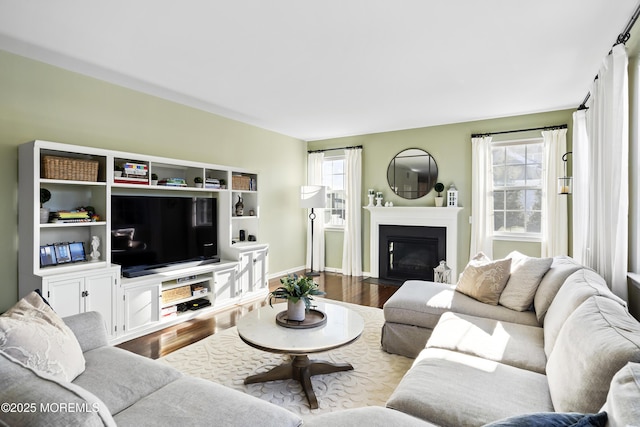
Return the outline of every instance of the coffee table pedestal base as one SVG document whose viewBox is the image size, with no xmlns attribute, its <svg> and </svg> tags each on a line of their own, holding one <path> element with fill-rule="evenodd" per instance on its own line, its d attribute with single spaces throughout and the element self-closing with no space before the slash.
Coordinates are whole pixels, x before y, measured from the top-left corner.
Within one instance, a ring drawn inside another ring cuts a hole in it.
<svg viewBox="0 0 640 427">
<path fill-rule="evenodd" d="M 318 409 L 318 402 L 312 386 L 311 379 L 312 376 L 332 373 L 344 371 L 353 370 L 353 366 L 348 363 L 340 363 L 338 364 L 325 361 L 315 360 L 310 360 L 307 355 L 295 355 L 291 362 L 280 365 L 267 372 L 250 376 L 245 379 L 244 384 L 248 384 L 278 380 L 293 379 L 298 381 L 301 385 L 305 393 L 311 409 Z"/>
</svg>

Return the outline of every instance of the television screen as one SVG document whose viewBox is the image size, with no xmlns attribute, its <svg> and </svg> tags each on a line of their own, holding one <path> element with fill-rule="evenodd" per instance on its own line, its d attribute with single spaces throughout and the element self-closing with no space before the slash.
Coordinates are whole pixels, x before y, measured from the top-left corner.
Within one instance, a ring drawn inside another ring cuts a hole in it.
<svg viewBox="0 0 640 427">
<path fill-rule="evenodd" d="M 138 196 L 113 195 L 111 210 L 111 240 L 112 262 L 121 265 L 124 275 L 132 271 L 142 271 L 188 261 L 210 261 L 215 259 L 217 254 L 217 200 L 213 198 L 194 197 Z"/>
</svg>

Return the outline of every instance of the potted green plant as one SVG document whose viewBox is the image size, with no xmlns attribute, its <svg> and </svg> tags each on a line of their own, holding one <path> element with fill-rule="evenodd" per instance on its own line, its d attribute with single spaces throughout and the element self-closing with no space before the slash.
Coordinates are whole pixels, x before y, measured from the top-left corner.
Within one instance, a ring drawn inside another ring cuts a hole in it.
<svg viewBox="0 0 640 427">
<path fill-rule="evenodd" d="M 40 188 L 40 223 L 48 223 L 49 219 L 49 209 L 43 207 L 44 203 L 45 203 L 51 199 L 51 192 L 45 188 Z"/>
<path fill-rule="evenodd" d="M 444 184 L 443 184 L 439 182 L 434 185 L 434 189 L 438 194 L 439 195 L 435 197 L 435 206 L 438 207 L 442 207 L 443 205 L 444 197 L 441 196 L 441 194 L 444 190 Z"/>
<path fill-rule="evenodd" d="M 199 176 L 198 176 L 194 178 L 194 182 L 197 188 L 202 188 L 203 184 L 203 178 Z"/>
<path fill-rule="evenodd" d="M 124 171 L 124 167 L 122 165 L 116 164 L 114 166 L 114 177 L 121 177 Z"/>
<path fill-rule="evenodd" d="M 158 175 L 156 173 L 152 173 L 151 176 L 151 185 L 157 185 L 158 183 Z"/>
<path fill-rule="evenodd" d="M 219 179 L 220 187 L 222 189 L 226 189 L 226 180 L 224 179 Z"/>
<path fill-rule="evenodd" d="M 309 310 L 311 306 L 312 296 L 325 294 L 326 293 L 318 289 L 318 285 L 314 283 L 312 278 L 304 276 L 300 276 L 293 274 L 279 279 L 282 285 L 269 294 L 269 304 L 273 307 L 272 303 L 274 299 L 286 299 L 288 304 L 287 315 L 287 320 L 302 321 L 305 319 L 305 315 Z"/>
</svg>

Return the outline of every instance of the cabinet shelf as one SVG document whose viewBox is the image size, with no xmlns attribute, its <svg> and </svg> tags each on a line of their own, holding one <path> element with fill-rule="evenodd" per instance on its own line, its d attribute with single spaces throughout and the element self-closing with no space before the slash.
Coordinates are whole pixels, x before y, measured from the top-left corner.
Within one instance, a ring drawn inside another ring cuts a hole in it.
<svg viewBox="0 0 640 427">
<path fill-rule="evenodd" d="M 192 296 L 184 298 L 166 303 L 162 303 L 160 307 L 164 308 L 180 304 L 186 302 L 205 297 L 208 297 L 210 294 L 210 289 L 208 293 L 204 295 L 200 295 Z"/>
<path fill-rule="evenodd" d="M 40 228 L 58 228 L 81 227 L 102 226 L 106 226 L 107 223 L 104 221 L 88 221 L 86 222 L 73 222 L 69 223 L 57 222 L 50 223 L 40 224 Z"/>
<path fill-rule="evenodd" d="M 102 181 L 84 181 L 66 180 L 50 179 L 42 178 L 40 180 L 40 184 L 61 185 L 67 185 L 90 186 L 106 186 L 106 182 Z"/>
<path fill-rule="evenodd" d="M 39 269 L 41 276 L 47 276 L 68 273 L 79 271 L 83 271 L 106 268 L 109 264 L 105 261 L 89 261 L 85 262 L 80 262 L 62 265 L 54 266 Z"/>
</svg>

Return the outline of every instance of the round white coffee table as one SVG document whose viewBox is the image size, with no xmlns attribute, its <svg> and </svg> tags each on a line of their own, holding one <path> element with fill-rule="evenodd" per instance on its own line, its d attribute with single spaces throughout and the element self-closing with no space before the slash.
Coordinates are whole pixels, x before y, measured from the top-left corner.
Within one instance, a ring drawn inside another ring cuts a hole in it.
<svg viewBox="0 0 640 427">
<path fill-rule="evenodd" d="M 251 346 L 268 352 L 289 354 L 292 358 L 291 362 L 280 365 L 267 372 L 250 376 L 245 379 L 245 384 L 287 379 L 294 379 L 300 382 L 311 408 L 318 409 L 318 402 L 311 383 L 311 376 L 350 370 L 354 367 L 349 363 L 335 363 L 309 359 L 309 354 L 327 351 L 352 343 L 359 338 L 363 331 L 364 321 L 359 314 L 343 306 L 314 299 L 314 308 L 326 313 L 326 325 L 304 329 L 289 328 L 278 324 L 275 315 L 287 309 L 287 304 L 274 304 L 273 308 L 268 305 L 250 312 L 237 321 L 237 330 L 242 340 Z"/>
</svg>

